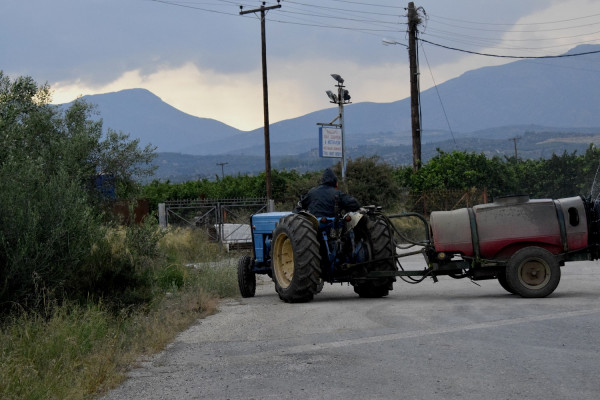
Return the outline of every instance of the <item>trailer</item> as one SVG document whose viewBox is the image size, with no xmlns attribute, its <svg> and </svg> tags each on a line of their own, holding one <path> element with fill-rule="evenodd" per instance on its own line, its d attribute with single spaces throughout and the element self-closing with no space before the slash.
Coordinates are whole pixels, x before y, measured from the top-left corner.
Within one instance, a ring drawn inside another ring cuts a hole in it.
<svg viewBox="0 0 600 400">
<path fill-rule="evenodd" d="M 496 279 L 506 291 L 524 297 L 545 297 L 553 293 L 560 281 L 561 269 L 568 261 L 595 260 L 599 258 L 600 240 L 600 202 L 578 197 L 559 199 L 531 199 L 525 194 L 498 198 L 492 203 L 449 211 L 432 212 L 428 219 L 417 213 L 384 215 L 378 207 L 370 206 L 355 212 L 333 218 L 319 218 L 305 212 L 296 213 L 284 212 L 256 214 L 251 217 L 253 255 L 242 256 L 238 263 L 238 284 L 243 297 L 253 297 L 256 289 L 256 274 L 267 274 L 273 279 L 278 296 L 285 302 L 309 302 L 322 288 L 324 283 L 348 282 L 360 297 L 382 297 L 388 295 L 398 278 L 415 283 L 430 278 L 437 282 L 439 276 L 473 280 Z M 425 262 L 422 270 L 406 271 L 402 265 L 402 257 L 422 253 Z M 406 219 L 416 221 L 422 231 L 421 240 L 411 239 L 403 229 Z"/>
</svg>

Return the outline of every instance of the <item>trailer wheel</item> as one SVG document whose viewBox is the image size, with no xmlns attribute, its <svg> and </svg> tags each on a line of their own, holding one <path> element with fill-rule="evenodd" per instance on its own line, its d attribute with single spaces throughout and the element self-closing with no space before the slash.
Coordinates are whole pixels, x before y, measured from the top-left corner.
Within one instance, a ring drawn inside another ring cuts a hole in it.
<svg viewBox="0 0 600 400">
<path fill-rule="evenodd" d="M 507 280 L 506 271 L 504 270 L 498 274 L 497 278 L 501 287 L 511 294 L 516 294 L 515 290 L 511 287 L 509 285 Z"/>
<path fill-rule="evenodd" d="M 290 214 L 281 220 L 274 231 L 271 259 L 272 274 L 276 290 L 281 300 L 292 303 L 309 301 L 313 299 L 314 294 L 318 293 L 318 288 L 321 277 L 319 243 L 317 237 L 317 231 L 311 221 L 299 214 Z"/>
<path fill-rule="evenodd" d="M 254 297 L 256 290 L 256 275 L 251 269 L 251 259 L 249 256 L 245 255 L 238 260 L 237 271 L 238 285 L 241 294 L 243 298 Z"/>
<path fill-rule="evenodd" d="M 378 215 L 373 217 L 369 217 L 366 228 L 366 241 L 370 244 L 371 250 L 371 258 L 380 261 L 371 264 L 368 268 L 369 271 L 397 271 L 396 264 L 394 257 L 396 248 L 393 239 L 393 234 L 386 220 L 381 216 Z M 364 298 L 378 298 L 387 296 L 393 288 L 393 282 L 395 282 L 395 277 L 386 277 L 379 279 L 359 280 L 353 283 L 355 293 Z"/>
<path fill-rule="evenodd" d="M 506 270 L 506 277 L 508 286 L 514 290 L 516 294 L 528 298 L 539 298 L 548 296 L 555 290 L 559 283 L 561 275 L 561 272 L 558 260 L 551 252 L 539 247 L 526 247 L 516 252 L 509 260 Z"/>
</svg>

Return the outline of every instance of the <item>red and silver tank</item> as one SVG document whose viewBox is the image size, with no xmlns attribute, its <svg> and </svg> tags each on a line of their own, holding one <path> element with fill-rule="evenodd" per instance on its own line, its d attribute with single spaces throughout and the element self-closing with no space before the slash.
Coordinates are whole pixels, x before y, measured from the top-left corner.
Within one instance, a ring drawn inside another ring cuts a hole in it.
<svg viewBox="0 0 600 400">
<path fill-rule="evenodd" d="M 588 246 L 588 232 L 589 216 L 587 215 L 585 201 L 580 196 L 555 200 L 547 199 L 531 199 L 527 196 L 520 195 L 500 198 L 493 203 L 449 211 L 432 212 L 430 218 L 432 239 L 436 252 L 441 252 L 485 259 L 505 259 L 521 248 L 533 245 L 544 248 L 555 254 L 579 250 Z"/>
</svg>

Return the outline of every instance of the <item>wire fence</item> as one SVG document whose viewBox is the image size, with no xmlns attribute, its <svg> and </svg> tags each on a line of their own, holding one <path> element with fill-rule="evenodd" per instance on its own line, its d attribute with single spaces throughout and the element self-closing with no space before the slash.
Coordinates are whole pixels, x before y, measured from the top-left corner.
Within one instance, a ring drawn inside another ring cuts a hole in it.
<svg viewBox="0 0 600 400">
<path fill-rule="evenodd" d="M 211 199 L 179 200 L 169 201 L 159 204 L 159 219 L 161 226 L 183 226 L 203 229 L 207 231 L 209 239 L 228 244 L 247 244 L 251 242 L 250 228 L 249 224 L 251 215 L 260 212 L 265 212 L 268 208 L 268 200 L 264 198 L 237 198 L 233 199 Z"/>
<path fill-rule="evenodd" d="M 410 193 L 407 198 L 406 208 L 411 211 L 419 213 L 428 216 L 433 211 L 448 211 L 460 208 L 471 207 L 478 204 L 483 204 L 488 202 L 488 194 L 486 189 L 472 188 L 468 190 L 449 189 L 424 191 L 417 193 Z"/>
</svg>

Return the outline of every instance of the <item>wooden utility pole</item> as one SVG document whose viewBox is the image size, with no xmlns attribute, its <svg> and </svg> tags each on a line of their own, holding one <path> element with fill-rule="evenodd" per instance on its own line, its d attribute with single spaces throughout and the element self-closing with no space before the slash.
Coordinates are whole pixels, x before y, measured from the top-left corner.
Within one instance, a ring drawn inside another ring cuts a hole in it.
<svg viewBox="0 0 600 400">
<path fill-rule="evenodd" d="M 416 172 L 421 166 L 421 134 L 420 117 L 419 94 L 419 75 L 417 53 L 417 40 L 418 26 L 421 21 L 413 2 L 409 2 L 408 7 L 408 16 L 409 44 L 410 81 L 411 101 L 411 120 L 413 148 L 413 168 Z"/>
<path fill-rule="evenodd" d="M 266 193 L 268 200 L 272 198 L 271 168 L 270 151 L 269 122 L 268 99 L 267 71 L 266 50 L 266 42 L 265 15 L 266 11 L 274 9 L 281 8 L 278 0 L 278 4 L 273 6 L 266 7 L 264 1 L 259 9 L 255 9 L 244 11 L 242 10 L 243 6 L 240 6 L 240 15 L 252 13 L 260 12 L 261 24 L 262 57 L 262 69 L 263 91 L 264 126 L 265 165 Z"/>
</svg>

